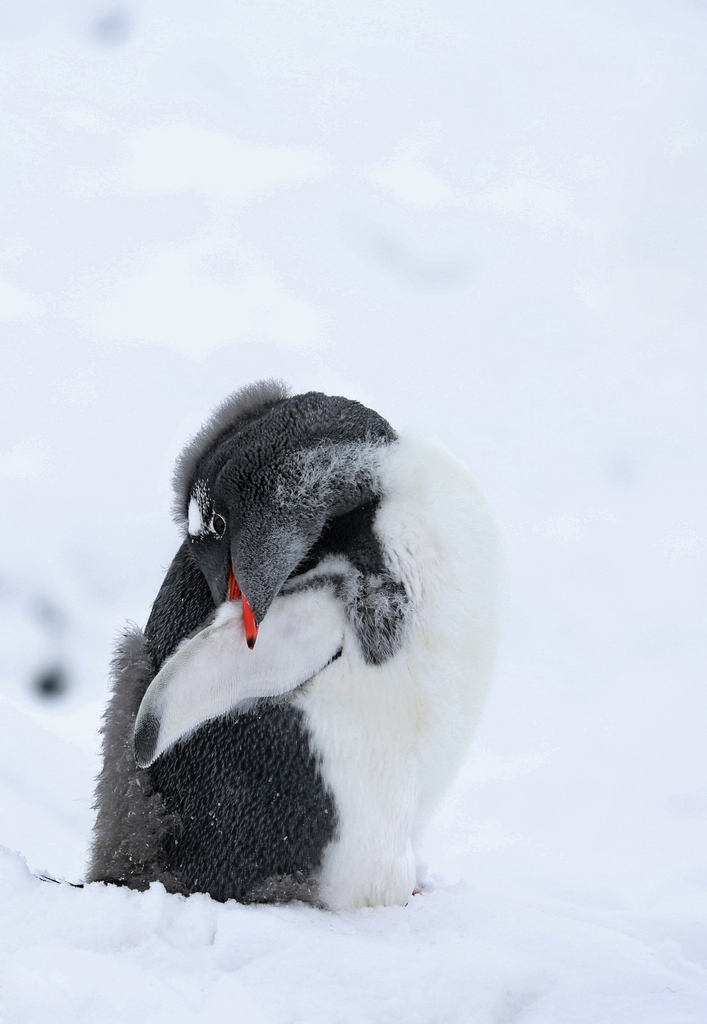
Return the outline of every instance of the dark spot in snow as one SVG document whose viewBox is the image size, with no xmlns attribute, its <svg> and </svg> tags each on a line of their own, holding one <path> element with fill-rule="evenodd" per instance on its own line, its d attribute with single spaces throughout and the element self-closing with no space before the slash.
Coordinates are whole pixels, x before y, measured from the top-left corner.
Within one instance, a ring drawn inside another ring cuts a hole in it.
<svg viewBox="0 0 707 1024">
<path fill-rule="evenodd" d="M 68 683 L 65 671 L 61 666 L 52 666 L 39 672 L 34 681 L 34 689 L 41 697 L 52 699 L 63 695 L 68 688 Z"/>
<path fill-rule="evenodd" d="M 92 33 L 97 42 L 107 46 L 119 46 L 125 43 L 132 33 L 132 21 L 127 11 L 117 9 L 105 14 L 94 23 Z"/>
<path fill-rule="evenodd" d="M 55 631 L 59 631 L 65 627 L 66 623 L 65 617 L 61 610 L 49 600 L 42 596 L 38 596 L 35 600 L 34 608 L 37 618 L 49 629 Z"/>
</svg>

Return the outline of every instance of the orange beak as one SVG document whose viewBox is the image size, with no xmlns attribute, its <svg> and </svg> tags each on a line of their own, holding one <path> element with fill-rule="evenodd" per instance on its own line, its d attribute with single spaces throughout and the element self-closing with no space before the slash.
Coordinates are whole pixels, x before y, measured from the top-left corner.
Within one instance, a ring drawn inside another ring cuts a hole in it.
<svg viewBox="0 0 707 1024">
<path fill-rule="evenodd" d="M 242 592 L 237 582 L 231 565 L 229 570 L 228 583 L 228 600 L 231 601 L 240 597 L 242 602 L 243 610 L 243 617 L 246 639 L 248 647 L 252 650 L 254 648 L 258 632 L 258 626 L 252 609 L 246 597 Z"/>
</svg>

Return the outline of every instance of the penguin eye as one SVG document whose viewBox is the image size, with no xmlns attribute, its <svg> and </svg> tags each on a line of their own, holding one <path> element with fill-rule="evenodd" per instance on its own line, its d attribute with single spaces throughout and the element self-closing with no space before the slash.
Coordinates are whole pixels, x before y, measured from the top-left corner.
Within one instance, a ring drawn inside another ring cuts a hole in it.
<svg viewBox="0 0 707 1024">
<path fill-rule="evenodd" d="M 224 534 L 226 527 L 225 519 L 217 513 L 215 513 L 212 518 L 211 527 L 214 532 L 220 537 Z"/>
</svg>

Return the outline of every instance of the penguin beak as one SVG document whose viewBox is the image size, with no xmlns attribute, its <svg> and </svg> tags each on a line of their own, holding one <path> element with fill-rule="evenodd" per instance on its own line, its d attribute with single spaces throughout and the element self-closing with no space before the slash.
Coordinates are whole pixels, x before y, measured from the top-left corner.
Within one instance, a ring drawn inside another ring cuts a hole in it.
<svg viewBox="0 0 707 1024">
<path fill-rule="evenodd" d="M 318 535 L 291 527 L 287 529 L 257 523 L 253 525 L 245 524 L 231 541 L 230 550 L 230 562 L 226 562 L 229 571 L 227 595 L 234 600 L 238 592 L 242 601 L 246 637 L 251 648 L 255 642 L 257 631 L 283 584 L 300 562 Z"/>
<path fill-rule="evenodd" d="M 252 650 L 255 645 L 258 633 L 258 625 L 253 611 L 246 597 L 242 592 L 239 586 L 233 571 L 232 561 L 229 565 L 228 586 L 228 600 L 233 601 L 238 599 L 242 600 L 243 616 L 247 646 Z"/>
</svg>

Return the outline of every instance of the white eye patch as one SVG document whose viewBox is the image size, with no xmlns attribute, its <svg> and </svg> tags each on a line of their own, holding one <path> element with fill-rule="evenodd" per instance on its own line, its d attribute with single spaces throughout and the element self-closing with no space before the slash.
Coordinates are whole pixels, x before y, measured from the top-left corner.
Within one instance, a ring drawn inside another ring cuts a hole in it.
<svg viewBox="0 0 707 1024">
<path fill-rule="evenodd" d="M 210 720 L 232 712 L 245 711 L 257 698 L 282 695 L 297 688 L 324 669 L 341 652 L 345 627 L 345 612 L 330 590 L 313 590 L 276 598 L 260 626 L 257 644 L 251 651 L 246 644 L 241 601 L 226 602 L 221 605 L 212 624 L 181 645 L 165 663 L 146 691 L 139 709 L 134 732 L 135 757 L 139 766 L 146 767 L 176 742 Z"/>
<path fill-rule="evenodd" d="M 188 509 L 188 517 L 187 522 L 189 536 L 201 536 L 207 531 L 210 514 L 210 497 L 205 483 L 201 480 L 197 480 L 193 487 Z"/>
<path fill-rule="evenodd" d="M 189 503 L 188 512 L 188 531 L 190 535 L 195 536 L 202 534 L 205 528 L 198 502 L 196 498 L 192 497 Z"/>
</svg>

